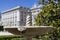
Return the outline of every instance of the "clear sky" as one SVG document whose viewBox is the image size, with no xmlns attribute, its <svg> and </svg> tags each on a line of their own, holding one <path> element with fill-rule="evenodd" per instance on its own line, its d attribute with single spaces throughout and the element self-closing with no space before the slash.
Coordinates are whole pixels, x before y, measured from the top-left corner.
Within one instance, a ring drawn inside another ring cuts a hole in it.
<svg viewBox="0 0 60 40">
<path fill-rule="evenodd" d="M 34 3 L 38 3 L 38 0 L 0 0 L 0 11 L 6 10 L 13 7 L 18 6 L 22 6 L 30 8 L 32 7 Z"/>
</svg>

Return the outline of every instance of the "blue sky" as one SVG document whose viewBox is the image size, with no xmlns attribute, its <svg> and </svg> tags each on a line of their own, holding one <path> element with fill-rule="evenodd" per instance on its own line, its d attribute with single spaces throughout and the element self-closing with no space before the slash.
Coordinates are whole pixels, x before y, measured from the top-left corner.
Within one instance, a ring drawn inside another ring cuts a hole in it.
<svg viewBox="0 0 60 40">
<path fill-rule="evenodd" d="M 0 11 L 6 10 L 13 7 L 18 6 L 22 6 L 30 8 L 32 7 L 34 3 L 38 3 L 38 0 L 0 0 Z"/>
</svg>

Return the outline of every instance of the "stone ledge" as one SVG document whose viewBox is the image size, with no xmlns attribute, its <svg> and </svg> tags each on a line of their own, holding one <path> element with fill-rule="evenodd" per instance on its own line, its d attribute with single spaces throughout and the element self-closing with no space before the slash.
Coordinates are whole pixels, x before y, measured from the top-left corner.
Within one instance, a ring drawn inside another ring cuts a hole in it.
<svg viewBox="0 0 60 40">
<path fill-rule="evenodd" d="M 22 27 L 29 28 L 43 28 L 50 27 L 54 27 L 52 26 L 4 26 L 4 28 L 18 28 Z"/>
</svg>

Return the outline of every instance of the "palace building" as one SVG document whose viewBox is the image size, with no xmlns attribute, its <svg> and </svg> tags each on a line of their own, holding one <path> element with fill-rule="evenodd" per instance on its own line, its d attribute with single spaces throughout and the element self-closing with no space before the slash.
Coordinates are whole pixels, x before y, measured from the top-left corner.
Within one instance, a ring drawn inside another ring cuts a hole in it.
<svg viewBox="0 0 60 40">
<path fill-rule="evenodd" d="M 32 25 L 32 13 L 31 13 L 30 9 L 25 7 L 17 6 L 17 7 L 12 8 L 2 12 L 2 18 L 1 18 L 2 24 L 3 26 L 25 26 L 29 24 L 27 22 L 29 22 L 30 21 L 30 26 Z M 30 17 L 26 20 L 27 16 Z M 30 20 L 29 19 L 30 19 Z M 29 21 L 28 21 L 29 20 Z"/>
<path fill-rule="evenodd" d="M 2 12 L 1 17 L 1 22 L 2 26 L 26 26 L 31 25 L 29 26 L 34 26 L 35 23 L 34 16 L 35 18 L 37 14 L 43 10 L 39 9 L 44 5 L 40 5 L 34 4 L 32 8 L 28 8 L 20 6 L 19 6 L 12 8 L 9 9 Z M 29 25 L 29 23 L 30 23 L 30 24 Z"/>
<path fill-rule="evenodd" d="M 34 4 L 32 8 L 31 7 L 32 17 L 32 25 L 35 25 L 35 21 L 34 17 L 36 17 L 38 13 L 42 11 L 41 8 L 44 6 L 42 5 Z"/>
</svg>

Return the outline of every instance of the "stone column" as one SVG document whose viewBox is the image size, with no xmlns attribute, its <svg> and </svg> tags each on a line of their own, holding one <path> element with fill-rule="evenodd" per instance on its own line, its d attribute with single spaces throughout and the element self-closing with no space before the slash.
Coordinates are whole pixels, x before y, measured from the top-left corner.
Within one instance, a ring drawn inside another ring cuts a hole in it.
<svg viewBox="0 0 60 40">
<path fill-rule="evenodd" d="M 32 36 L 26 36 L 26 40 L 32 40 Z"/>
<path fill-rule="evenodd" d="M 32 17 L 31 12 L 28 12 L 26 18 L 26 26 L 31 26 L 32 24 Z"/>
</svg>

